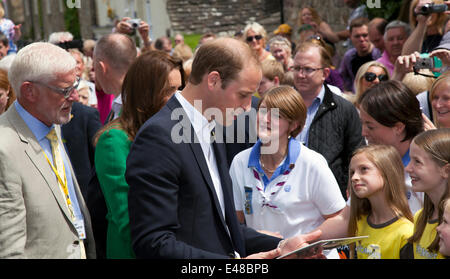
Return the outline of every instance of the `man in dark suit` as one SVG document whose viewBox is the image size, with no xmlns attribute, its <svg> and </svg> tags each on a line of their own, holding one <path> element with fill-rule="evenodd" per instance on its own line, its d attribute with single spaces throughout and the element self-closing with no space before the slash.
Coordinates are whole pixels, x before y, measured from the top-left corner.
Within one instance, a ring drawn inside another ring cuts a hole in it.
<svg viewBox="0 0 450 279">
<path fill-rule="evenodd" d="M 224 144 L 213 141 L 215 121 L 224 126 L 229 126 L 236 117 L 236 109 L 245 110 L 250 109 L 251 97 L 258 88 L 262 75 L 258 60 L 246 44 L 234 39 L 224 38 L 211 41 L 199 48 L 193 63 L 189 83 L 183 91 L 175 94 L 161 111 L 148 120 L 140 130 L 131 148 L 127 163 L 126 180 L 130 187 L 129 194 L 129 210 L 131 234 L 134 250 L 138 258 L 190 259 L 195 258 L 234 258 L 238 257 L 261 258 L 272 258 L 289 251 L 319 236 L 320 232 L 312 235 L 295 237 L 285 240 L 259 233 L 252 229 L 239 224 L 235 212 L 231 181 L 229 177 Z"/>
<path fill-rule="evenodd" d="M 89 107 L 75 101 L 72 106 L 72 117 L 69 123 L 66 124 L 61 127 L 63 140 L 74 169 L 83 197 L 87 200 L 87 189 L 94 164 L 95 150 L 93 144 L 93 139 L 98 130 L 102 126 L 100 120 L 98 111 L 94 108 Z"/>
</svg>

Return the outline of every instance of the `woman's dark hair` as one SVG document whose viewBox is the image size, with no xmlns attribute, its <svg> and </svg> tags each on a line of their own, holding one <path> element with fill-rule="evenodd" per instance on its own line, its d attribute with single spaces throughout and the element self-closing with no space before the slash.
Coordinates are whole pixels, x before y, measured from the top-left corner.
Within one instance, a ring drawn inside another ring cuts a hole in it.
<svg viewBox="0 0 450 279">
<path fill-rule="evenodd" d="M 379 123 L 388 127 L 394 127 L 397 122 L 402 122 L 405 126 L 405 136 L 402 141 L 410 140 L 423 131 L 423 123 L 422 114 L 419 103 L 412 91 L 401 82 L 395 80 L 391 80 L 377 84 L 369 89 L 358 98 L 356 105 L 367 113 Z"/>
<path fill-rule="evenodd" d="M 139 129 L 146 121 L 160 110 L 166 103 L 177 89 L 182 89 L 185 84 L 184 72 L 181 60 L 175 59 L 163 51 L 156 50 L 146 52 L 139 56 L 130 67 L 124 79 L 122 87 L 122 110 L 119 118 L 107 125 L 97 133 L 95 144 L 99 136 L 105 131 L 118 125 L 128 134 L 130 140 L 134 140 Z M 175 69 L 180 71 L 182 85 L 181 88 L 172 88 L 169 81 L 169 73 Z"/>
</svg>

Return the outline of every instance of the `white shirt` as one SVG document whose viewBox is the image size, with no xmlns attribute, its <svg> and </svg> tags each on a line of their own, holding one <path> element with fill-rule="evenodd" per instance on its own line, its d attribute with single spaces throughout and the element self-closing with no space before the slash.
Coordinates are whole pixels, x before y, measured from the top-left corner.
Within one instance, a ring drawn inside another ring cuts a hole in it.
<svg viewBox="0 0 450 279">
<path fill-rule="evenodd" d="M 122 108 L 122 98 L 120 93 L 113 101 L 111 108 L 111 109 L 114 114 L 113 119 L 115 119 L 119 117 L 120 112 Z"/>
<path fill-rule="evenodd" d="M 243 211 L 247 225 L 257 230 L 265 230 L 280 233 L 285 239 L 300 234 L 308 233 L 315 229 L 324 222 L 323 216 L 336 213 L 345 207 L 345 203 L 336 180 L 324 157 L 291 138 L 289 144 L 288 155 L 284 163 L 275 172 L 269 181 L 265 176 L 259 162 L 259 152 L 260 140 L 256 143 L 254 147 L 240 152 L 234 159 L 230 168 L 230 174 L 232 179 L 235 205 L 237 211 Z"/>
<path fill-rule="evenodd" d="M 176 91 L 175 95 L 177 99 L 180 103 L 182 107 L 185 111 L 193 127 L 202 149 L 214 187 L 222 212 L 224 218 L 225 220 L 225 214 L 224 199 L 222 187 L 220 177 L 214 152 L 212 147 L 211 134 L 212 131 L 215 127 L 215 121 L 208 122 L 206 118 L 192 105 L 181 95 L 180 91 Z"/>
</svg>

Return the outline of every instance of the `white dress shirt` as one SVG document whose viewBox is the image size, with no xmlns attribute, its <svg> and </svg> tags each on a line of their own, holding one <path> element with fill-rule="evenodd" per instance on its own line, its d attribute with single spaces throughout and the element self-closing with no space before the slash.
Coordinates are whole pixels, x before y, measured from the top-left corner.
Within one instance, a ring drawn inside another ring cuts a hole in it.
<svg viewBox="0 0 450 279">
<path fill-rule="evenodd" d="M 193 127 L 200 144 L 207 163 L 209 172 L 214 186 L 215 192 L 219 202 L 224 219 L 225 219 L 225 214 L 224 199 L 220 176 L 218 169 L 215 155 L 213 150 L 211 133 L 215 126 L 215 121 L 208 122 L 206 118 L 191 104 L 181 95 L 180 91 L 176 91 L 175 95 L 185 111 Z"/>
</svg>

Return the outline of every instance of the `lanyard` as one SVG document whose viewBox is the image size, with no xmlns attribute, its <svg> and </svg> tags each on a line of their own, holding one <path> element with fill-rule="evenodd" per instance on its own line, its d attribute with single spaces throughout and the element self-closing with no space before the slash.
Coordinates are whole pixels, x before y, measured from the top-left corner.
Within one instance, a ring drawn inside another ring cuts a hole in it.
<svg viewBox="0 0 450 279">
<path fill-rule="evenodd" d="M 65 174 L 65 168 L 63 163 L 64 179 L 64 181 L 63 181 L 54 165 L 51 162 L 45 152 L 44 151 L 44 155 L 46 158 L 47 162 L 48 162 L 57 178 L 60 185 L 63 191 L 66 201 L 66 202 L 72 218 L 74 220 L 75 217 L 73 211 L 72 205 L 69 194 L 67 183 L 67 178 Z"/>
</svg>

